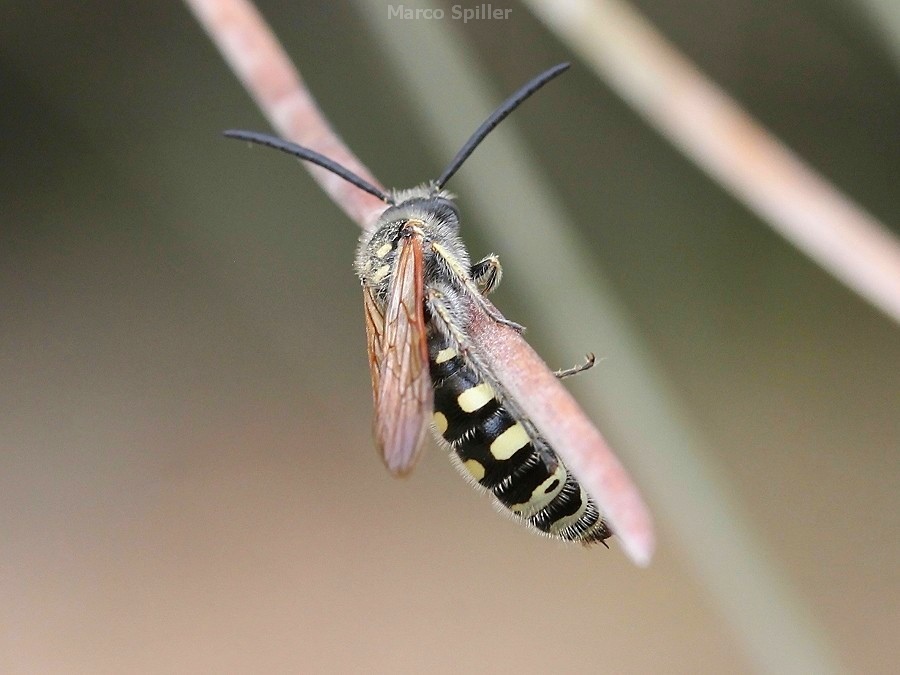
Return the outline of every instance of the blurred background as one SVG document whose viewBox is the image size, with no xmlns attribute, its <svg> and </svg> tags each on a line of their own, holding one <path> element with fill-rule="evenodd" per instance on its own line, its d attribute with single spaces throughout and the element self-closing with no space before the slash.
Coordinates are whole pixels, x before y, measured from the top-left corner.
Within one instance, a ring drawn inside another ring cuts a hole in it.
<svg viewBox="0 0 900 675">
<path fill-rule="evenodd" d="M 649 488 L 646 497 L 658 516 L 660 547 L 649 569 L 634 568 L 619 549 L 584 550 L 543 539 L 508 521 L 466 485 L 432 441 L 413 477 L 399 482 L 386 475 L 370 439 L 371 403 L 359 287 L 350 267 L 358 232 L 294 162 L 218 137 L 226 127 L 268 128 L 187 8 L 177 3 L 36 2 L 0 4 L 0 76 L 3 143 L 0 192 L 0 672 L 758 672 L 764 668 L 711 584 L 679 549 L 683 531 L 712 531 L 709 522 L 684 522 Z M 716 475 L 835 671 L 895 673 L 900 629 L 900 342 L 897 327 L 800 254 L 674 150 L 575 59 L 574 68 L 512 118 L 577 225 L 578 243 L 627 311 L 697 438 L 712 451 L 701 471 Z M 640 0 L 636 5 L 701 68 L 835 185 L 897 231 L 900 87 L 883 23 L 850 0 Z M 420 102 L 404 94 L 356 4 L 268 1 L 258 2 L 342 137 L 386 184 L 405 188 L 436 176 L 447 160 L 422 130 Z M 446 22 L 493 85 L 496 103 L 544 67 L 574 56 L 521 5 L 494 2 L 513 9 L 507 21 Z M 473 256 L 499 252 L 507 273 L 495 301 L 554 367 L 570 366 L 582 356 L 555 347 L 568 326 L 549 324 L 517 290 L 530 272 L 526 262 L 504 259 L 504 242 L 478 229 L 478 213 L 461 193 L 464 233 Z M 583 344 L 603 360 L 586 378 L 602 382 L 623 344 Z M 646 467 L 660 448 L 625 448 L 626 465 Z M 419 29 L 416 21 L 393 21 L 396 41 Z M 486 111 L 459 110 L 472 130 Z M 635 478 L 647 487 L 661 480 L 642 467 Z M 610 411 L 587 409 L 603 428 Z M 510 239 L 530 225 L 510 222 Z"/>
</svg>

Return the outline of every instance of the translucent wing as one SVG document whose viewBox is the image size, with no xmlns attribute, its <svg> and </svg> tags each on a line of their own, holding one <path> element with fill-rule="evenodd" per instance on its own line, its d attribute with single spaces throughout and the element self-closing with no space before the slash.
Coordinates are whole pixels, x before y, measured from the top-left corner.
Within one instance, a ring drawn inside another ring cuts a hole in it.
<svg viewBox="0 0 900 675">
<path fill-rule="evenodd" d="M 401 238 L 383 315 L 368 287 L 364 287 L 364 301 L 369 357 L 375 403 L 374 435 L 376 444 L 390 472 L 396 475 L 408 473 L 416 463 L 431 412 L 433 397 L 428 364 L 428 354 L 424 314 L 423 261 L 422 242 L 420 236 L 413 234 Z"/>
<path fill-rule="evenodd" d="M 371 290 L 368 286 L 363 286 L 365 322 L 367 341 L 367 348 L 373 394 L 377 400 L 380 378 L 380 370 L 383 353 L 382 348 L 384 329 L 384 316 L 377 303 Z"/>
</svg>

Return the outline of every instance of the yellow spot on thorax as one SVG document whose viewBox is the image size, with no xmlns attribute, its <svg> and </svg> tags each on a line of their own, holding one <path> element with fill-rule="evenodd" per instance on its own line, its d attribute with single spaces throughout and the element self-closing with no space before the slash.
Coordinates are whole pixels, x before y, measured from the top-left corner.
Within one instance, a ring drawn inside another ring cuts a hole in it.
<svg viewBox="0 0 900 675">
<path fill-rule="evenodd" d="M 375 256 L 380 259 L 382 259 L 390 253 L 393 247 L 391 243 L 385 243 L 375 252 Z"/>
<path fill-rule="evenodd" d="M 388 276 L 391 270 L 391 266 L 386 264 L 380 267 L 373 273 L 372 278 L 372 283 L 378 283 Z"/>
<path fill-rule="evenodd" d="M 492 455 L 499 460 L 505 460 L 510 458 L 520 449 L 530 442 L 530 438 L 522 425 L 517 423 L 507 429 L 496 438 L 494 439 L 489 448 Z"/>
<path fill-rule="evenodd" d="M 459 406 L 464 412 L 471 413 L 481 408 L 493 399 L 494 393 L 492 389 L 488 383 L 481 383 L 459 394 L 457 401 Z"/>
</svg>

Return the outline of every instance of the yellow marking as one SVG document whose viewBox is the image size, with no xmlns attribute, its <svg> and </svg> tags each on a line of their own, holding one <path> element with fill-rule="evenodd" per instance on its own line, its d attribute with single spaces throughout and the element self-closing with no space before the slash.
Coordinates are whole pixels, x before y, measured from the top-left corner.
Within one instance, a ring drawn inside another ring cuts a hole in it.
<svg viewBox="0 0 900 675">
<path fill-rule="evenodd" d="M 454 347 L 449 347 L 439 351 L 435 358 L 435 363 L 440 364 L 450 360 L 457 356 L 457 352 Z"/>
<path fill-rule="evenodd" d="M 391 243 L 385 243 L 375 252 L 375 256 L 380 259 L 382 259 L 390 253 L 393 247 Z"/>
<path fill-rule="evenodd" d="M 550 533 L 558 535 L 563 530 L 575 524 L 584 514 L 587 508 L 588 498 L 582 486 L 579 497 L 581 501 L 580 505 L 576 512 L 553 523 L 550 528 Z"/>
<path fill-rule="evenodd" d="M 490 445 L 490 451 L 494 458 L 501 460 L 505 460 L 511 457 L 520 449 L 530 442 L 530 438 L 522 425 L 517 423 L 507 429 L 496 438 Z"/>
<path fill-rule="evenodd" d="M 456 258 L 442 245 L 436 242 L 432 242 L 432 250 L 443 258 L 458 277 L 462 279 L 468 279 L 469 274 L 462 266 Z"/>
<path fill-rule="evenodd" d="M 481 383 L 459 394 L 457 401 L 459 406 L 464 412 L 471 413 L 481 408 L 493 399 L 494 393 L 489 384 L 485 383 Z"/>
<path fill-rule="evenodd" d="M 390 273 L 391 269 L 391 265 L 383 265 L 376 270 L 373 274 L 371 279 L 372 283 L 378 283 L 384 279 Z"/>
<path fill-rule="evenodd" d="M 462 464 L 469 473 L 475 480 L 480 481 L 485 477 L 485 467 L 477 461 L 473 459 L 469 459 Z"/>
<path fill-rule="evenodd" d="M 436 428 L 438 432 L 442 435 L 447 431 L 448 425 L 448 421 L 446 417 L 443 413 L 439 412 L 435 412 L 433 415 L 433 421 Z"/>
<path fill-rule="evenodd" d="M 565 483 L 567 475 L 565 467 L 560 463 L 554 472 L 545 481 L 535 488 L 527 502 L 513 505 L 509 509 L 518 513 L 526 512 L 530 515 L 546 507 L 561 491 Z M 548 492 L 549 487 L 553 484 L 554 480 L 558 483 L 553 489 Z"/>
</svg>

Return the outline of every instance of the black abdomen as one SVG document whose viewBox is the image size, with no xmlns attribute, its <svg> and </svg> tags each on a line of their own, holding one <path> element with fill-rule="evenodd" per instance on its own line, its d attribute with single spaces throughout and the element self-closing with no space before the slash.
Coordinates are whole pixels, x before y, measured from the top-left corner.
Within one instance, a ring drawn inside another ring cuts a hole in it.
<svg viewBox="0 0 900 675">
<path fill-rule="evenodd" d="M 522 423 L 511 414 L 497 397 L 491 385 L 437 333 L 429 335 L 429 362 L 434 391 L 434 425 L 456 454 L 464 471 L 477 483 L 491 492 L 498 501 L 515 516 L 543 532 L 563 539 L 588 544 L 604 540 L 611 535 L 594 501 L 588 497 L 574 477 L 541 438 L 532 438 Z"/>
</svg>

